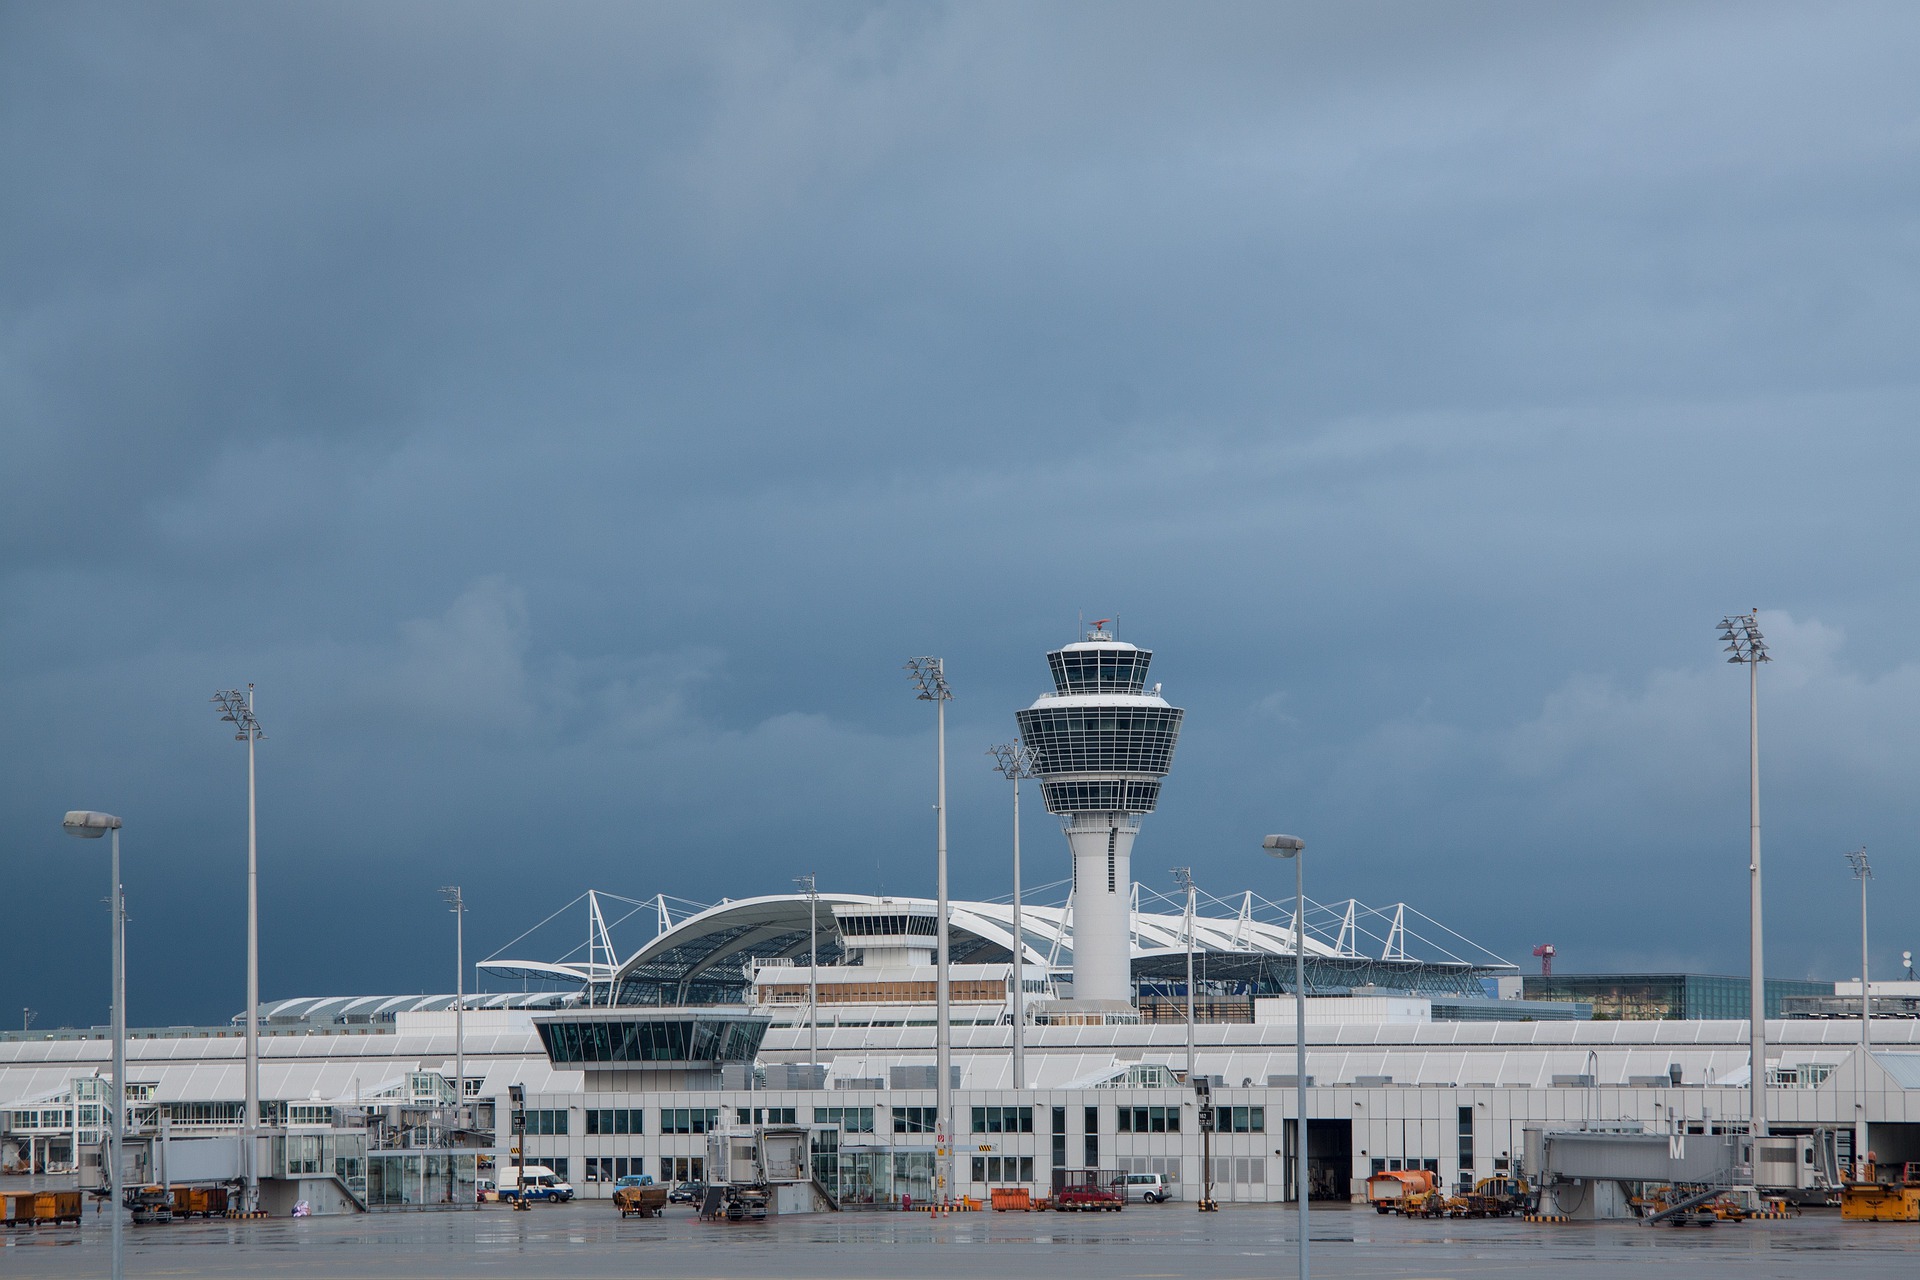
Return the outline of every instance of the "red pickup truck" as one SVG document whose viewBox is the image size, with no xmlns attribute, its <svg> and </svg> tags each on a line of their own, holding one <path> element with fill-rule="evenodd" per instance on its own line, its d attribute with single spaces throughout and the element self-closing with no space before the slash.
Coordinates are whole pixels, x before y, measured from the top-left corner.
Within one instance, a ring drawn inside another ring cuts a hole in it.
<svg viewBox="0 0 1920 1280">
<path fill-rule="evenodd" d="M 1060 1211 L 1122 1211 L 1126 1202 L 1123 1171 L 1115 1170 L 1054 1170 L 1052 1206 Z"/>
</svg>

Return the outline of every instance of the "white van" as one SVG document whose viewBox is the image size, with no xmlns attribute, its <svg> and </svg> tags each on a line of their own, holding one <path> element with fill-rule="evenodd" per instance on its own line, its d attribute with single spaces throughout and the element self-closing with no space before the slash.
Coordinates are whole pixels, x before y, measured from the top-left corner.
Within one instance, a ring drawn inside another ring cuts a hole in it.
<svg viewBox="0 0 1920 1280">
<path fill-rule="evenodd" d="M 1173 1189 L 1169 1175 L 1162 1173 L 1134 1173 L 1125 1175 L 1121 1182 L 1122 1188 L 1127 1199 L 1131 1200 L 1136 1197 L 1148 1203 L 1158 1203 L 1166 1201 L 1171 1197 Z"/>
<path fill-rule="evenodd" d="M 545 1200 L 563 1204 L 574 1197 L 574 1190 L 569 1183 L 558 1177 L 549 1166 L 528 1165 L 523 1167 L 503 1166 L 496 1170 L 499 1200 L 513 1201 L 523 1195 L 528 1201 Z"/>
</svg>

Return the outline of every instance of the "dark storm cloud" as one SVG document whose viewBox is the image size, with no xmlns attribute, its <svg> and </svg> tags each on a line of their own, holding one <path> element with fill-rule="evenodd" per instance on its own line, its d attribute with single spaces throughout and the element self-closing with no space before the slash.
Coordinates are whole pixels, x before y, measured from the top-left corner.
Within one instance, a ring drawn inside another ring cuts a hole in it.
<svg viewBox="0 0 1920 1280">
<path fill-rule="evenodd" d="M 236 951 L 241 762 L 203 700 L 234 679 L 260 682 L 268 993 L 445 986 L 439 883 L 465 881 L 483 954 L 586 886 L 705 899 L 778 889 L 801 870 L 848 889 L 928 890 L 929 724 L 896 668 L 907 653 L 944 652 L 953 671 L 957 891 L 1000 892 L 1005 797 L 978 753 L 1005 737 L 1079 608 L 1118 613 L 1190 719 L 1175 774 L 1139 848 L 1138 876 L 1181 862 L 1221 892 L 1257 882 L 1251 839 L 1274 825 L 1309 836 L 1319 896 L 1407 901 L 1512 957 L 1549 935 L 1576 965 L 1744 964 L 1744 690 L 1713 650 L 1711 621 L 1757 601 L 1778 641 L 1764 711 L 1774 961 L 1784 973 L 1848 974 L 1842 847 L 1884 847 L 1882 893 L 1910 904 L 1920 880 L 1893 852 L 1913 825 L 1916 688 L 1911 581 L 1919 20 L 1904 6 L 647 7 L 643 6 L 13 6 L 0 17 L 0 234 L 3 823 L 8 991 L 57 1020 L 101 1019 L 90 952 L 102 869 L 51 829 L 69 804 L 124 810 L 137 947 L 160 968 Z M 225 1017 L 238 993 L 139 980 L 136 1020 Z"/>
</svg>

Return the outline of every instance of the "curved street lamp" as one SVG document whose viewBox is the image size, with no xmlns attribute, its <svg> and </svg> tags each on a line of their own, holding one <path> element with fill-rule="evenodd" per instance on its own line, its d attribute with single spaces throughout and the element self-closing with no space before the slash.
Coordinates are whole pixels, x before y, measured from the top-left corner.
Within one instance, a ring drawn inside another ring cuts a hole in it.
<svg viewBox="0 0 1920 1280">
<path fill-rule="evenodd" d="M 80 810 L 67 812 L 62 827 L 69 835 L 85 839 L 98 839 L 111 831 L 112 917 L 112 996 L 113 1080 L 109 1096 L 111 1141 L 110 1182 L 111 1248 L 111 1277 L 122 1280 L 124 1273 L 123 1177 L 125 1106 L 125 977 L 124 932 L 125 907 L 121 881 L 119 839 L 122 821 L 119 817 L 101 812 Z M 75 1165 L 79 1167 L 78 1125 L 75 1132 Z"/>
<path fill-rule="evenodd" d="M 1307 1280 L 1309 1273 L 1308 1212 L 1310 1189 L 1308 1171 L 1308 1122 L 1306 1108 L 1306 1040 L 1304 954 L 1304 841 L 1295 836 L 1275 834 L 1264 837 L 1263 848 L 1274 857 L 1294 860 L 1296 872 L 1296 910 L 1293 925 L 1293 941 L 1296 954 L 1296 1027 L 1297 1159 L 1296 1188 L 1299 1219 L 1298 1234 L 1298 1274 L 1301 1280 Z"/>
</svg>

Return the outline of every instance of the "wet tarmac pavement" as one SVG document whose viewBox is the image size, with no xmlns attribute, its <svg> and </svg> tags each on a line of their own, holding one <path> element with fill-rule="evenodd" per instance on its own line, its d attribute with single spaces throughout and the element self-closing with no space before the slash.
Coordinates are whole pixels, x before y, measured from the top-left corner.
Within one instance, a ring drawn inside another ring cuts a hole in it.
<svg viewBox="0 0 1920 1280">
<path fill-rule="evenodd" d="M 1120 1215 L 973 1213 L 932 1219 L 923 1214 L 858 1212 L 733 1225 L 701 1222 L 683 1208 L 660 1220 L 622 1219 L 608 1204 L 599 1202 L 540 1207 L 526 1214 L 495 1206 L 461 1212 L 382 1214 L 349 1218 L 181 1223 L 129 1228 L 127 1274 L 136 1277 L 350 1277 L 354 1280 L 431 1280 L 438 1277 L 623 1278 L 922 1280 L 1151 1280 L 1291 1277 L 1295 1274 L 1294 1215 L 1287 1207 L 1233 1206 L 1204 1216 L 1183 1205 L 1133 1206 Z M 1330 1278 L 1548 1277 L 1671 1280 L 1920 1276 L 1920 1224 L 1843 1224 L 1832 1210 L 1786 1220 L 1678 1229 L 1632 1223 L 1539 1225 L 1512 1220 L 1418 1222 L 1330 1205 L 1312 1214 L 1313 1273 Z M 0 1232 L 0 1278 L 104 1276 L 108 1259 L 106 1223 L 91 1212 L 83 1228 Z"/>
</svg>

